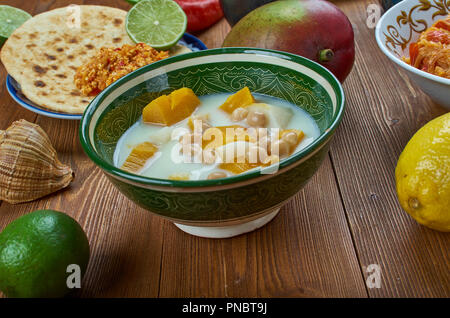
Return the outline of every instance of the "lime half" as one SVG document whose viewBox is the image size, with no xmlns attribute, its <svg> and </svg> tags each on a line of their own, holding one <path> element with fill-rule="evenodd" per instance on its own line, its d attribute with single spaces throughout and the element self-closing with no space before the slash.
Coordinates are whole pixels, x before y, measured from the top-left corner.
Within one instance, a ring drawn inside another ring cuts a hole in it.
<svg viewBox="0 0 450 318">
<path fill-rule="evenodd" d="M 32 17 L 30 14 L 20 9 L 16 8 L 6 5 L 0 5 L 0 46 L 6 41 L 13 32 L 15 30 L 23 24 L 24 22 Z"/>
<path fill-rule="evenodd" d="M 175 45 L 183 35 L 186 29 L 187 23 L 187 18 L 183 10 L 175 1 L 169 0 L 142 0 L 130 9 L 126 18 L 126 29 L 131 39 L 137 43 L 143 42 L 158 50 L 166 50 Z"/>
</svg>

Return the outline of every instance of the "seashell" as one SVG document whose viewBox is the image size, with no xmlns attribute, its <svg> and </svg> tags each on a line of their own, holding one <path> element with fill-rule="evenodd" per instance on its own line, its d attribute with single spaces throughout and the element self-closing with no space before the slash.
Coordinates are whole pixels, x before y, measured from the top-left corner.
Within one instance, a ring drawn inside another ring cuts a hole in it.
<svg viewBox="0 0 450 318">
<path fill-rule="evenodd" d="M 20 120 L 14 122 L 11 126 L 4 131 L 0 131 L 0 199 L 13 204 L 31 201 L 45 196 L 68 186 L 73 179 L 73 173 L 70 167 L 61 163 L 57 158 L 57 154 L 48 137 L 44 130 L 39 126 L 24 120 Z"/>
</svg>

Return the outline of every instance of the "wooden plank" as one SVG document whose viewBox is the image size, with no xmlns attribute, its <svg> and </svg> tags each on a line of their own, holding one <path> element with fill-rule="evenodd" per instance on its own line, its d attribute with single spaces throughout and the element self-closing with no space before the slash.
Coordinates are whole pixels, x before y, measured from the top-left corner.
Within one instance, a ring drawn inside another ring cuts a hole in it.
<svg viewBox="0 0 450 318">
<path fill-rule="evenodd" d="M 63 211 L 77 220 L 88 235 L 91 249 L 91 257 L 86 276 L 82 284 L 82 290 L 74 295 L 105 297 L 129 296 L 138 297 L 155 297 L 158 293 L 158 288 L 162 241 L 162 220 L 135 205 L 118 192 L 88 158 L 82 150 L 78 135 L 78 121 L 66 121 L 41 117 L 21 108 L 7 96 L 4 83 L 5 71 L 1 68 L 1 96 L 8 102 L 0 104 L 0 111 L 4 114 L 0 118 L 0 127 L 6 128 L 11 121 L 22 118 L 36 122 L 47 132 L 62 162 L 70 164 L 75 173 L 75 180 L 68 188 L 34 202 L 17 205 L 3 203 L 0 209 L 0 231 L 16 218 L 37 209 L 52 209 Z M 26 0 L 22 4 L 8 3 L 36 13 L 65 5 L 70 1 L 43 2 L 35 3 Z M 116 3 L 116 7 L 129 7 L 124 1 L 103 1 L 103 4 Z M 36 10 L 31 9 L 36 4 Z"/>
<path fill-rule="evenodd" d="M 34 202 L 25 204 L 15 205 L 5 203 L 0 207 L 1 223 L 1 229 L 19 216 L 37 209 L 53 209 L 64 212 L 76 219 L 84 229 L 90 241 L 91 253 L 91 258 L 86 276 L 83 282 L 82 295 L 107 297 L 122 296 L 140 296 L 155 297 L 158 293 L 158 287 L 162 240 L 162 220 L 135 205 L 114 188 L 99 169 L 89 160 L 82 150 L 78 137 L 78 122 L 52 119 L 39 117 L 37 122 L 49 135 L 62 162 L 70 164 L 75 173 L 75 180 L 68 188 Z"/>
<path fill-rule="evenodd" d="M 307 188 L 312 190 L 302 192 L 284 208 L 279 216 L 266 227 L 249 234 L 225 240 L 211 240 L 193 237 L 180 231 L 170 224 L 165 228 L 160 293 L 161 297 L 297 297 L 331 296 L 340 297 L 348 296 L 357 297 L 366 297 L 366 292 L 351 241 L 342 207 L 333 203 L 340 202 L 332 170 L 327 159 L 321 171 L 326 170 L 326 174 L 322 173 L 319 181 L 317 175 Z M 227 22 L 223 19 L 198 37 L 210 48 L 219 47 L 230 28 Z M 323 229 L 331 226 L 336 230 L 334 234 L 343 240 L 336 241 L 327 236 L 328 231 L 322 231 L 320 225 L 311 230 L 309 222 L 304 220 L 312 215 L 314 222 L 324 222 Z M 320 193 L 334 193 L 334 200 L 320 200 Z M 297 232 L 299 227 L 306 231 L 301 238 Z M 326 205 L 320 211 L 315 211 L 317 205 Z M 180 244 L 182 253 L 173 253 Z M 319 185 L 324 182 L 328 185 L 326 190 Z M 333 214 L 333 219 L 326 219 Z"/>
<path fill-rule="evenodd" d="M 363 278 L 355 252 L 329 159 L 327 158 L 323 165 L 304 190 L 286 205 L 275 219 L 265 227 L 251 233 L 233 238 L 220 240 L 205 239 L 191 236 L 182 232 L 171 224 L 165 225 L 160 293 L 162 297 L 367 297 Z"/>
<path fill-rule="evenodd" d="M 229 25 L 226 20 L 223 18 L 212 26 L 204 31 L 199 33 L 195 34 L 209 49 L 214 48 L 219 48 L 222 46 L 223 40 L 230 30 L 231 29 Z"/>
<path fill-rule="evenodd" d="M 449 254 L 450 238 L 448 234 L 436 232 L 419 225 L 403 211 L 399 205 L 396 197 L 394 172 L 397 160 L 403 148 L 412 136 L 420 127 L 431 119 L 446 112 L 436 105 L 393 63 L 388 60 L 379 49 L 376 43 L 373 30 L 365 25 L 367 5 L 373 1 L 367 1 L 343 1 L 338 4 L 350 18 L 355 27 L 356 43 L 356 63 L 351 75 L 344 85 L 348 102 L 345 116 L 336 136 L 336 141 L 331 149 L 332 162 L 335 168 L 351 228 L 355 241 L 362 268 L 375 263 L 381 266 L 382 284 L 380 289 L 369 289 L 369 296 L 374 297 L 450 297 L 450 269 Z"/>
<path fill-rule="evenodd" d="M 380 264 L 382 269 L 382 289 L 368 289 L 370 297 L 411 296 L 427 296 L 448 297 L 450 293 L 448 235 L 429 230 L 417 224 L 402 211 L 396 200 L 393 173 L 398 155 L 414 132 L 427 121 L 445 111 L 435 105 L 392 63 L 383 56 L 376 45 L 373 33 L 365 24 L 368 0 L 335 2 L 347 13 L 354 25 L 357 44 L 357 63 L 345 86 L 348 103 L 345 117 L 332 146 L 331 154 L 332 162 L 328 159 L 307 187 L 285 206 L 280 215 L 266 227 L 250 234 L 226 240 L 210 240 L 193 237 L 183 233 L 169 223 L 137 207 L 113 188 L 102 174 L 83 153 L 78 141 L 77 123 L 40 118 L 16 105 L 6 92 L 4 68 L 0 68 L 0 113 L 0 129 L 4 129 L 14 120 L 22 118 L 39 123 L 49 134 L 63 162 L 70 163 L 77 176 L 69 188 L 35 202 L 13 206 L 4 202 L 0 207 L 0 230 L 17 217 L 38 208 L 51 208 L 65 211 L 79 221 L 89 236 L 92 252 L 91 262 L 79 296 L 143 297 L 210 296 L 268 296 L 279 297 L 344 296 L 367 297 L 361 270 L 371 263 Z M 45 1 L 6 0 L 6 4 L 20 7 L 34 14 L 71 3 L 102 4 L 128 9 L 129 5 L 123 0 Z M 198 36 L 211 48 L 220 46 L 230 26 L 223 20 Z M 351 234 L 346 225 L 344 208 L 351 227 Z M 336 185 L 333 169 L 338 177 L 340 193 Z M 352 245 L 352 236 L 356 244 L 357 255 Z M 344 198 L 345 206 L 341 204 L 340 195 Z"/>
<path fill-rule="evenodd" d="M 226 240 L 213 240 L 194 237 L 180 231 L 171 224 L 165 225 L 160 293 L 160 297 L 322 297 L 326 296 L 343 297 L 367 297 L 366 292 L 346 222 L 329 159 L 305 189 L 284 207 L 277 218 L 265 227 L 255 232 Z M 227 22 L 224 19 L 197 36 L 210 48 L 219 47 L 230 28 Z M 323 200 L 323 193 L 331 193 L 329 199 Z"/>
</svg>

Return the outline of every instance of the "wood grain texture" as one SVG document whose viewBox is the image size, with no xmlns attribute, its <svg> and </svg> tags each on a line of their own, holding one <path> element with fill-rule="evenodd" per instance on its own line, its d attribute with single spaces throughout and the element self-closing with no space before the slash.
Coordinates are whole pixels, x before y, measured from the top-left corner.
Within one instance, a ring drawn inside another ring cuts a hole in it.
<svg viewBox="0 0 450 318">
<path fill-rule="evenodd" d="M 51 119 L 42 117 L 38 117 L 37 123 L 47 132 L 62 162 L 70 164 L 75 172 L 74 182 L 67 188 L 37 201 L 28 204 L 12 205 L 4 202 L 0 208 L 1 222 L 2 228 L 16 218 L 24 214 L 37 209 L 52 209 L 65 212 L 78 221 L 85 231 L 90 241 L 91 257 L 86 277 L 83 283 L 82 295 L 91 296 L 135 296 L 140 294 L 150 297 L 158 296 L 158 288 L 162 240 L 162 220 L 136 206 L 118 192 L 109 182 L 98 168 L 85 156 L 78 139 L 78 122 Z"/>
<path fill-rule="evenodd" d="M 286 205 L 272 222 L 257 231 L 231 239 L 213 240 L 194 237 L 183 233 L 172 224 L 136 206 L 117 191 L 84 153 L 78 139 L 78 123 L 41 117 L 19 107 L 6 92 L 4 67 L 0 68 L 0 130 L 8 127 L 12 121 L 23 118 L 39 124 L 49 134 L 62 162 L 70 164 L 75 172 L 75 180 L 68 188 L 31 203 L 15 205 L 0 202 L 0 230 L 16 218 L 36 209 L 49 208 L 63 211 L 75 218 L 87 233 L 91 248 L 91 259 L 81 290 L 71 295 L 77 297 L 344 297 L 450 296 L 449 235 L 432 231 L 420 226 L 402 211 L 397 202 L 393 174 L 397 158 L 407 141 L 420 126 L 445 111 L 433 103 L 396 67 L 382 55 L 375 43 L 373 30 L 366 28 L 366 9 L 371 0 L 335 1 L 348 15 L 354 26 L 356 39 L 357 59 L 355 66 L 344 86 L 348 102 L 345 115 L 331 146 L 330 155 L 308 185 Z M 128 9 L 129 5 L 123 0 L 7 0 L 1 2 L 18 7 L 34 14 L 70 4 L 98 4 Z M 205 31 L 196 35 L 210 48 L 219 47 L 230 28 L 224 19 Z M 382 267 L 382 289 L 365 288 L 365 267 L 375 262 Z"/>
<path fill-rule="evenodd" d="M 393 63 L 379 50 L 374 37 L 374 31 L 366 26 L 366 9 L 370 1 L 343 1 L 338 4 L 347 14 L 355 27 L 356 43 L 356 61 L 354 69 L 344 85 L 348 102 L 345 116 L 330 152 L 352 232 L 363 269 L 370 264 L 379 264 L 382 271 L 382 284 L 380 289 L 369 289 L 369 296 L 374 297 L 450 297 L 450 234 L 430 230 L 419 225 L 402 210 L 396 197 L 394 172 L 398 157 L 408 141 L 419 128 L 431 119 L 444 113 L 445 110 L 436 105 Z"/>
<path fill-rule="evenodd" d="M 164 236 L 160 296 L 165 297 L 345 297 L 367 297 L 363 278 L 358 263 L 339 196 L 329 158 L 305 188 L 282 208 L 279 215 L 265 227 L 249 234 L 229 239 L 213 240 L 194 237 L 182 232 L 170 224 L 164 228 Z"/>
</svg>

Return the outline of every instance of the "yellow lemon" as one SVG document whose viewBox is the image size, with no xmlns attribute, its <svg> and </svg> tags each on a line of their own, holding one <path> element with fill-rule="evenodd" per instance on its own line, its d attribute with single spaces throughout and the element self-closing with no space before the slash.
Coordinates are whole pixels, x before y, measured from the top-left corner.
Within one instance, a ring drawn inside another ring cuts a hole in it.
<svg viewBox="0 0 450 318">
<path fill-rule="evenodd" d="M 419 130 L 416 133 L 407 144 L 399 158 L 395 172 L 397 192 L 400 203 L 404 210 L 408 213 L 418 222 L 430 228 L 440 231 L 450 232 L 450 112 L 429 122 Z"/>
</svg>

